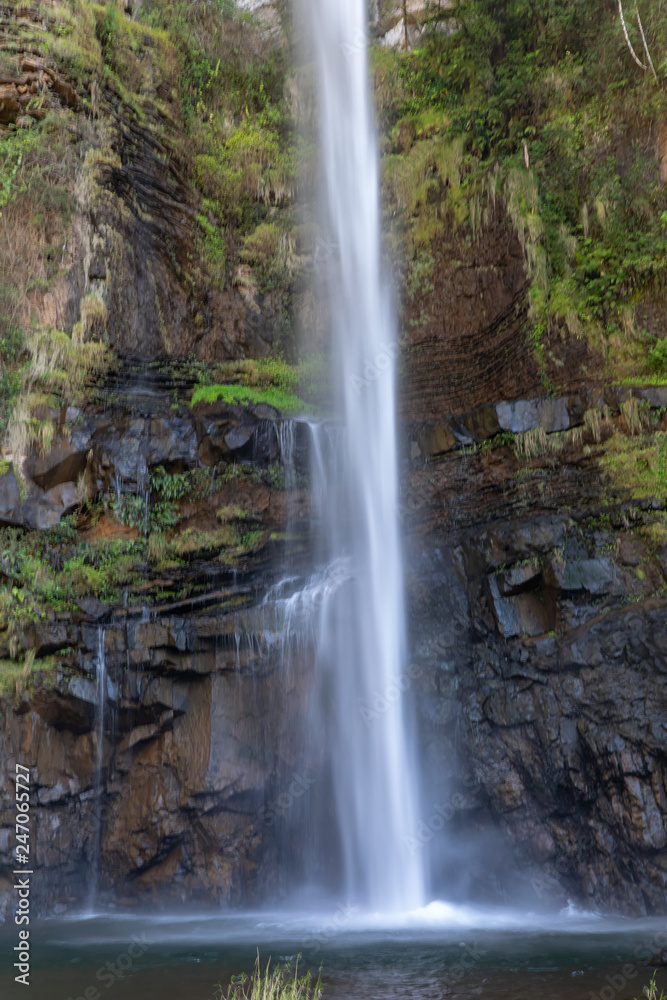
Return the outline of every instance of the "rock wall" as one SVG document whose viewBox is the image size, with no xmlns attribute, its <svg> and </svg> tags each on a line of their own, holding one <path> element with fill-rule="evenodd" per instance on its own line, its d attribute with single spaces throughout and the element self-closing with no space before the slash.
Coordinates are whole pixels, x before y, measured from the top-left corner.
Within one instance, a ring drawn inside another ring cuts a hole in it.
<svg viewBox="0 0 667 1000">
<path fill-rule="evenodd" d="M 118 501 L 146 496 L 147 523 L 151 473 L 157 468 L 213 470 L 204 497 L 187 496 L 180 507 L 181 557 L 156 563 L 144 546 L 130 561 L 135 568 L 119 591 L 101 600 L 83 581 L 67 594 L 69 608 L 22 619 L 18 631 L 4 631 L 0 651 L 6 671 L 12 642 L 36 657 L 33 668 L 3 697 L 0 739 L 0 840 L 4 852 L 0 882 L 0 912 L 5 913 L 11 897 L 12 769 L 17 758 L 32 767 L 32 844 L 39 877 L 35 906 L 57 913 L 90 900 L 90 886 L 97 879 L 99 898 L 180 900 L 195 903 L 256 903 L 281 889 L 275 856 L 282 826 L 266 808 L 293 779 L 307 774 L 301 720 L 312 680 L 307 643 L 283 638 L 285 624 L 281 601 L 269 596 L 288 563 L 298 572 L 308 548 L 307 496 L 301 486 L 288 493 L 277 468 L 302 476 L 304 459 L 301 429 L 293 427 L 285 434 L 280 414 L 268 407 L 203 406 L 174 413 L 171 391 L 128 381 L 124 403 L 68 414 L 48 454 L 30 453 L 25 461 L 28 496 L 21 501 L 13 469 L 2 476 L 4 525 L 44 529 L 57 525 L 68 509 L 52 502 L 56 491 L 77 498 L 76 476 L 87 476 L 96 495 L 119 489 Z M 78 535 L 89 566 L 97 551 L 111 553 L 111 586 L 118 558 L 103 542 L 124 546 L 139 538 L 138 529 L 114 523 L 104 513 Z M 50 570 L 64 571 L 77 550 L 54 544 L 48 555 Z M 24 569 L 6 554 L 2 573 L 12 575 Z M 103 657 L 106 680 L 104 703 L 97 685 Z M 6 498 L 17 492 L 17 506 L 10 509 Z M 241 520 L 235 534 L 230 519 Z"/>
<path fill-rule="evenodd" d="M 466 892 L 499 892 L 511 898 L 525 892 L 531 906 L 572 899 L 591 908 L 637 915 L 665 912 L 667 868 L 667 781 L 665 675 L 667 668 L 667 543 L 664 490 L 634 501 L 599 468 L 605 445 L 626 423 L 630 390 L 615 389 L 500 403 L 412 427 L 404 448 L 413 458 L 404 465 L 402 514 L 410 546 L 410 614 L 423 760 L 428 762 L 424 822 L 442 802 L 451 807 L 438 878 L 445 889 L 453 884 L 447 838 L 460 847 L 459 863 L 467 867 Z M 657 426 L 664 428 L 667 389 L 637 390 Z M 519 442 L 541 439 L 541 450 L 527 458 Z M 513 846 L 501 849 L 500 830 Z"/>
<path fill-rule="evenodd" d="M 406 302 L 401 370 L 401 517 L 406 535 L 411 659 L 424 783 L 423 822 L 445 803 L 446 833 L 429 841 L 438 891 L 507 899 L 526 891 L 531 904 L 570 899 L 602 910 L 638 914 L 666 912 L 667 788 L 665 672 L 667 668 L 667 462 L 660 444 L 667 429 L 665 389 L 605 385 L 602 360 L 587 341 L 552 327 L 546 332 L 541 368 L 528 343 L 528 282 L 524 252 L 500 202 L 476 234 L 439 227 L 427 288 Z M 280 869 L 301 850 L 298 837 L 269 806 L 314 768 L 298 735 L 312 682 L 312 649 L 304 642 L 285 660 L 279 638 L 285 626 L 270 598 L 282 565 L 304 572 L 311 556 L 306 431 L 296 432 L 294 455 L 285 459 L 282 416 L 270 407 L 183 406 L 178 385 L 139 365 L 112 374 L 97 403 L 32 414 L 56 426 L 50 447 L 28 451 L 22 471 L 25 490 L 11 468 L 0 475 L 0 523 L 14 532 L 0 563 L 7 589 L 35 556 L 20 546 L 36 532 L 54 531 L 86 496 L 122 497 L 156 502 L 150 474 L 205 473 L 206 491 L 178 500 L 179 526 L 129 557 L 123 547 L 142 539 L 141 526 L 105 513 L 53 545 L 44 565 L 74 583 L 45 618 L 19 615 L 0 636 L 1 671 L 15 681 L 2 689 L 0 843 L 3 853 L 0 912 L 9 905 L 12 767 L 17 755 L 33 769 L 34 834 L 41 910 L 62 910 L 86 900 L 91 874 L 99 868 L 99 897 L 244 904 L 280 891 Z M 35 39 L 50 27 L 51 5 L 29 9 L 10 0 L 0 12 L 0 41 L 19 61 L 12 73 L 0 70 L 0 127 L 49 109 L 63 115 L 80 156 L 62 274 L 28 300 L 42 323 L 71 331 L 85 320 L 83 304 L 91 291 L 105 303 L 107 337 L 121 357 L 266 357 L 276 344 L 283 306 L 240 268 L 223 288 L 204 280 L 196 223 L 198 204 L 172 140 L 180 129 L 173 75 L 152 75 L 139 113 L 100 70 L 82 74 L 77 89 Z M 401 45 L 403 5 L 379 4 L 374 29 L 389 44 Z M 105 537 L 118 546 L 118 567 L 100 567 L 90 543 Z M 102 738 L 95 680 L 102 648 L 108 676 Z M 276 6 L 253 3 L 270 36 L 277 30 Z M 408 41 L 423 24 L 423 4 L 408 3 Z M 303 316 L 316 312 L 310 293 L 299 286 Z M 95 594 L 85 589 L 94 572 L 106 576 Z M 414 137 L 405 128 L 396 140 L 407 150 Z M 317 269 L 315 261 L 299 251 L 305 273 Z M 155 68 L 141 39 L 140 54 Z"/>
</svg>

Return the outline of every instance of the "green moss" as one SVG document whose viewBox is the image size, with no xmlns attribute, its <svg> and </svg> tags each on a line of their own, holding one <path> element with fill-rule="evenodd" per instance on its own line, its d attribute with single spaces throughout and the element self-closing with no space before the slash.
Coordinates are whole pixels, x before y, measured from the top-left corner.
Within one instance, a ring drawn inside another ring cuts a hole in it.
<svg viewBox="0 0 667 1000">
<path fill-rule="evenodd" d="M 223 287 L 225 282 L 225 269 L 227 252 L 224 237 L 218 228 L 205 215 L 197 214 L 197 220 L 202 234 L 201 245 L 201 251 L 207 262 L 212 276 L 219 287 Z"/>
<path fill-rule="evenodd" d="M 221 399 L 224 403 L 245 405 L 265 403 L 284 413 L 302 413 L 308 410 L 307 404 L 296 396 L 277 389 L 258 389 L 233 385 L 209 385 L 201 386 L 194 391 L 191 403 L 192 407 L 201 402 L 212 404 Z"/>
<path fill-rule="evenodd" d="M 410 261 L 453 233 L 466 242 L 476 238 L 499 210 L 506 212 L 521 240 L 531 281 L 529 332 L 546 383 L 546 344 L 555 332 L 588 339 L 606 355 L 610 374 L 618 378 L 664 374 L 664 344 L 636 326 L 643 305 L 661 294 L 667 274 L 667 191 L 661 181 L 650 142 L 653 124 L 667 112 L 664 90 L 631 62 L 613 6 L 565 0 L 549 7 L 548 17 L 538 17 L 528 0 L 503 0 L 501 17 L 496 0 L 455 0 L 451 8 L 434 10 L 433 25 L 449 18 L 459 27 L 455 32 L 427 31 L 425 44 L 410 52 L 374 52 L 373 66 L 384 157 L 383 179 L 388 221 L 394 232 L 389 244 L 401 249 L 406 273 Z M 650 43 L 657 54 L 667 51 L 667 19 L 652 20 Z M 642 16 L 650 18 L 650 4 L 641 0 Z M 450 168 L 440 159 L 456 149 Z M 667 63 L 657 70 L 662 84 Z"/>
<path fill-rule="evenodd" d="M 15 697 L 24 691 L 32 691 L 39 674 L 48 674 L 61 664 L 61 657 L 55 656 L 50 656 L 39 659 L 35 658 L 32 650 L 21 661 L 6 660 L 0 660 L 0 697 Z"/>
<path fill-rule="evenodd" d="M 198 396 L 192 405 L 199 400 L 214 401 L 222 395 L 214 393 L 221 387 L 236 400 L 235 390 L 243 388 L 261 394 L 252 399 L 246 395 L 244 402 L 266 402 L 285 412 L 311 411 L 316 412 L 327 405 L 330 391 L 329 363 L 327 358 L 319 353 L 304 356 L 297 364 L 290 363 L 280 357 L 229 362 L 218 364 L 195 364 L 192 374 L 199 378 L 200 385 L 195 393 L 200 393 L 202 389 L 213 390 L 210 400 L 207 394 Z M 272 393 L 271 399 L 267 397 L 265 393 Z M 286 404 L 284 409 L 278 400 Z"/>
<path fill-rule="evenodd" d="M 660 433 L 648 436 L 628 437 L 617 432 L 605 445 L 605 453 L 601 460 L 601 466 L 607 473 L 615 486 L 629 492 L 636 499 L 652 498 L 667 499 L 667 435 Z"/>
<path fill-rule="evenodd" d="M 265 540 L 265 532 L 259 529 L 256 529 L 249 532 L 247 532 L 242 536 L 240 544 L 243 549 L 247 551 L 253 551 L 259 544 Z"/>
</svg>

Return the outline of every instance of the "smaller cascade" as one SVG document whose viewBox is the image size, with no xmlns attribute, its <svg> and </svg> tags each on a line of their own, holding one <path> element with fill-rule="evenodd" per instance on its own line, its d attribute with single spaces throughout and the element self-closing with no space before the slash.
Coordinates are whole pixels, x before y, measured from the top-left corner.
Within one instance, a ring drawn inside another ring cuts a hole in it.
<svg viewBox="0 0 667 1000">
<path fill-rule="evenodd" d="M 107 679 L 105 653 L 106 630 L 102 627 L 98 627 L 98 645 L 96 661 L 96 711 L 95 722 L 96 744 L 96 763 L 94 785 L 94 814 L 93 847 L 91 858 L 91 874 L 89 900 L 89 910 L 94 912 L 98 894 L 102 831 L 102 801 L 103 795 L 104 741 L 107 692 Z"/>
<path fill-rule="evenodd" d="M 289 419 L 281 421 L 277 426 L 276 430 L 278 438 L 280 461 L 284 470 L 286 487 L 289 491 L 294 488 L 296 480 L 295 473 L 296 421 Z"/>
</svg>

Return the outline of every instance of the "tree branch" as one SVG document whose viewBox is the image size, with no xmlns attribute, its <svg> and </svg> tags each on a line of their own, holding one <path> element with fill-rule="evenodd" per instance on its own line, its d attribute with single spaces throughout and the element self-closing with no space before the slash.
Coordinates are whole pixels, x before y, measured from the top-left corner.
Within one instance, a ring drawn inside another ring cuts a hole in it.
<svg viewBox="0 0 667 1000">
<path fill-rule="evenodd" d="M 625 39 L 630 52 L 634 60 L 642 70 L 646 71 L 648 67 L 642 63 L 636 54 L 630 41 L 624 17 L 622 6 L 622 0 L 618 0 L 619 13 Z"/>
<path fill-rule="evenodd" d="M 655 80 L 657 81 L 657 76 L 647 43 L 637 4 L 637 0 L 635 0 L 635 6 L 639 28 L 647 60 Z"/>
</svg>

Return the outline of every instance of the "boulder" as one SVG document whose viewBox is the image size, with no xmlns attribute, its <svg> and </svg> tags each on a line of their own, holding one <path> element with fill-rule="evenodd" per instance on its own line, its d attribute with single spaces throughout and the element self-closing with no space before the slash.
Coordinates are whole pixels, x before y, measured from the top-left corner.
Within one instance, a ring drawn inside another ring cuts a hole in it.
<svg viewBox="0 0 667 1000">
<path fill-rule="evenodd" d="M 45 454 L 31 449 L 26 458 L 25 472 L 41 489 L 48 491 L 61 484 L 69 482 L 76 482 L 80 474 L 85 470 L 89 451 L 93 443 L 93 433 L 95 429 L 95 418 L 85 418 L 73 425 L 68 434 L 62 431 L 57 434 L 49 451 Z"/>
<path fill-rule="evenodd" d="M 7 525 L 19 525 L 23 523 L 21 498 L 18 483 L 12 466 L 0 476 L 0 523 Z"/>
<path fill-rule="evenodd" d="M 568 410 L 567 399 L 562 397 L 526 400 L 520 400 L 512 402 L 501 402 L 496 405 L 496 409 L 499 425 L 504 430 L 516 433 L 522 433 L 539 428 L 543 429 L 546 433 L 550 433 L 567 430 L 571 425 Z"/>
</svg>

